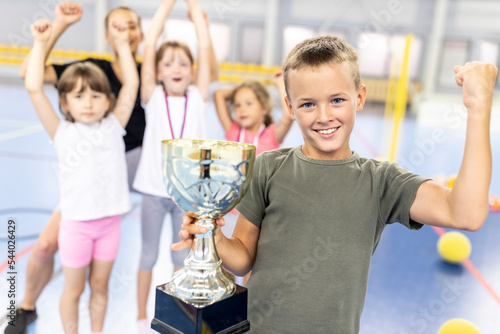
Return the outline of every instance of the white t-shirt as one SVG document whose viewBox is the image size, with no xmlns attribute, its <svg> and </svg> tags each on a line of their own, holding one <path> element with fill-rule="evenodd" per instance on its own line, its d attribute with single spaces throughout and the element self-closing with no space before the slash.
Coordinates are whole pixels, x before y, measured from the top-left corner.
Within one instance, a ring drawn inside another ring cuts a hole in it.
<svg viewBox="0 0 500 334">
<path fill-rule="evenodd" d="M 168 114 L 163 86 L 158 85 L 152 95 L 148 103 L 144 106 L 146 118 L 146 127 L 143 142 L 141 157 L 133 184 L 133 188 L 140 192 L 147 194 L 166 198 L 170 197 L 167 192 L 163 177 L 161 143 L 164 140 L 182 137 L 192 139 L 205 139 L 206 135 L 204 114 L 205 104 L 197 87 L 193 85 L 188 86 L 187 93 L 187 109 L 186 107 L 186 97 L 168 97 Z"/>
<path fill-rule="evenodd" d="M 53 140 L 58 154 L 58 163 L 60 194 L 60 202 L 62 218 L 70 220 L 91 220 L 125 213 L 131 208 L 127 178 L 127 170 L 123 137 L 125 131 L 115 116 L 110 114 L 99 122 L 88 124 L 61 120 Z"/>
</svg>

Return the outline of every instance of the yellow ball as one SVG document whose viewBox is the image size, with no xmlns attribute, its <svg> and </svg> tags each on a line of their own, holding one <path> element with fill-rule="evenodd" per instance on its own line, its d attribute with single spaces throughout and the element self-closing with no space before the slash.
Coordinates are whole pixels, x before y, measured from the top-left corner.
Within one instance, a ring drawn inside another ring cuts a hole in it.
<svg viewBox="0 0 500 334">
<path fill-rule="evenodd" d="M 437 334 L 482 334 L 479 330 L 472 322 L 462 319 L 453 319 L 448 321 L 441 326 Z"/>
<path fill-rule="evenodd" d="M 437 244 L 437 248 L 438 252 L 444 260 L 450 263 L 456 264 L 460 263 L 468 258 L 471 252 L 471 245 L 470 241 L 467 236 L 460 232 L 455 231 L 451 231 L 444 234 L 440 237 Z"/>
<path fill-rule="evenodd" d="M 446 180 L 446 186 L 451 189 L 454 185 L 457 178 L 456 174 L 451 176 Z"/>
</svg>

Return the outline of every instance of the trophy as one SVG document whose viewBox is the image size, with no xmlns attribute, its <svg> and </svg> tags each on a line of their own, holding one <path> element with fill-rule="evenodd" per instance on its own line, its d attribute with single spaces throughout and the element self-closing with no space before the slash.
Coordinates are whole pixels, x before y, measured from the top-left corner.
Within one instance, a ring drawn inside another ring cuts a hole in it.
<svg viewBox="0 0 500 334">
<path fill-rule="evenodd" d="M 216 226 L 215 219 L 221 217 L 235 207 L 247 190 L 252 175 L 256 149 L 253 145 L 227 141 L 205 140 L 173 139 L 162 141 L 163 167 L 163 175 L 167 190 L 175 203 L 184 210 L 193 212 L 198 218 L 195 224 L 207 228 L 207 233 L 195 235 L 194 244 L 184 262 L 185 266 L 172 277 L 171 282 L 156 287 L 155 314 L 151 327 L 161 333 L 242 333 L 249 330 L 250 324 L 247 318 L 247 289 L 235 284 L 234 277 L 221 268 L 222 262 L 217 253 L 214 241 Z"/>
</svg>

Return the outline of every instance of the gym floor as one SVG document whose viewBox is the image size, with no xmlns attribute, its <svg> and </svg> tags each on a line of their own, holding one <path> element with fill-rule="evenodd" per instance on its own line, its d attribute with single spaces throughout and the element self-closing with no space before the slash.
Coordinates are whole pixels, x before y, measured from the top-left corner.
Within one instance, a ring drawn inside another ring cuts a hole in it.
<svg viewBox="0 0 500 334">
<path fill-rule="evenodd" d="M 397 224 L 386 228 L 379 246 L 374 255 L 360 334 L 395 333 L 399 334 L 436 333 L 444 322 L 453 318 L 464 318 L 472 322 L 485 334 L 500 333 L 500 263 L 497 257 L 500 252 L 500 212 L 491 211 L 482 230 L 473 233 L 463 232 L 470 238 L 472 245 L 470 260 L 460 265 L 450 265 L 441 260 L 436 251 L 436 243 L 442 230 L 425 226 L 418 232 L 408 230 Z M 28 96 L 20 83 L 0 84 L 0 172 L 1 178 L 0 213 L 3 229 L 0 233 L 0 248 L 4 253 L 0 267 L 0 300 L 1 310 L 0 329 L 2 333 L 6 325 L 5 311 L 11 300 L 6 292 L 9 290 L 7 260 L 7 220 L 16 221 L 16 302 L 20 303 L 24 297 L 26 263 L 32 247 L 58 202 L 58 192 L 56 170 L 56 154 L 34 111 Z M 459 118 L 449 118 L 454 124 L 446 124 L 434 114 L 435 109 L 443 108 L 443 104 L 427 103 L 417 117 L 406 117 L 400 136 L 399 161 L 403 166 L 429 178 L 446 177 L 457 173 L 462 156 L 465 137 L 464 121 Z M 124 216 L 120 249 L 109 284 L 110 292 L 104 333 L 136 333 L 136 275 L 140 249 L 140 195 L 132 193 L 133 209 Z M 59 259 L 56 255 L 55 274 L 37 301 L 38 320 L 30 326 L 28 333 L 63 333 L 59 313 L 59 301 L 64 282 Z M 375 158 L 383 155 L 382 134 L 388 132 L 381 115 L 368 107 L 357 117 L 357 124 L 351 138 L 351 148 L 363 156 Z M 162 252 L 153 273 L 153 284 L 148 305 L 150 318 L 154 313 L 154 286 L 167 282 L 172 272 L 169 251 L 170 238 L 169 229 L 164 227 L 162 237 Z M 500 130 L 494 114 L 492 122 L 493 177 L 491 187 L 491 194 L 500 194 Z M 80 300 L 80 333 L 90 333 L 88 305 L 89 292 L 88 287 Z M 295 124 L 284 142 L 284 147 L 299 145 L 303 141 Z M 214 138 L 223 139 L 212 106 L 208 112 L 213 124 Z M 55 90 L 47 86 L 52 103 L 57 106 Z M 229 230 L 236 218 L 229 213 L 226 217 Z M 440 131 L 440 141 L 431 140 L 436 131 Z M 454 111 L 452 103 L 444 107 Z"/>
</svg>

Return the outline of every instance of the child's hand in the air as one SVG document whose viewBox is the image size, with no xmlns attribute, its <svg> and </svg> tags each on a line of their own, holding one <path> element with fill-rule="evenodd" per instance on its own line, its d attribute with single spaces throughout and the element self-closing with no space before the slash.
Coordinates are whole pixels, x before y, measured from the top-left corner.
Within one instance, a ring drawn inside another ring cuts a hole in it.
<svg viewBox="0 0 500 334">
<path fill-rule="evenodd" d="M 68 1 L 59 3 L 56 7 L 55 16 L 55 21 L 60 22 L 68 26 L 73 24 L 77 22 L 81 19 L 83 11 L 81 5 Z"/>
<path fill-rule="evenodd" d="M 498 69 L 492 64 L 475 62 L 465 63 L 465 66 L 455 66 L 454 71 L 457 84 L 463 88 L 463 101 L 468 110 L 484 107 L 491 110 L 491 106 L 496 77 L 497 79 Z"/>
<path fill-rule="evenodd" d="M 48 41 L 49 37 L 50 37 L 52 24 L 51 24 L 50 20 L 43 19 L 39 19 L 31 25 L 31 33 L 35 41 L 44 42 Z"/>
</svg>

